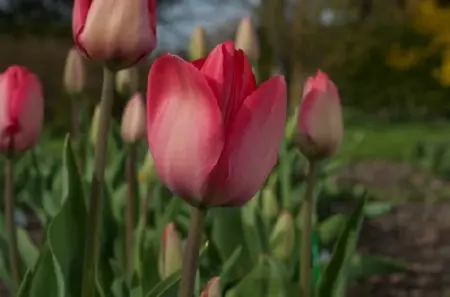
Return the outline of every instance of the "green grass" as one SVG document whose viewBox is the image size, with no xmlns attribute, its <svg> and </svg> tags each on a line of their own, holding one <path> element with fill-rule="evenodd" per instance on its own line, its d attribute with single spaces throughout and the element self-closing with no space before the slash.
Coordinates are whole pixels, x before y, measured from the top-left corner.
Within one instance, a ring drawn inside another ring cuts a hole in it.
<svg viewBox="0 0 450 297">
<path fill-rule="evenodd" d="M 351 154 L 353 159 L 384 159 L 394 161 L 405 161 L 420 142 L 429 143 L 450 142 L 450 122 L 441 122 L 437 123 L 421 121 L 416 121 L 397 123 L 392 123 L 350 111 L 345 119 L 345 134 L 343 150 Z M 359 143 L 355 149 L 356 143 Z"/>
</svg>

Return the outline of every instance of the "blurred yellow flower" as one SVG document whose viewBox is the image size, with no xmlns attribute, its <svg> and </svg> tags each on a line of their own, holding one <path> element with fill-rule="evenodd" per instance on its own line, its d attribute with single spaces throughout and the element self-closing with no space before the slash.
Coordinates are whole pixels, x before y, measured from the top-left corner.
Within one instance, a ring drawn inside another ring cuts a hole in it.
<svg viewBox="0 0 450 297">
<path fill-rule="evenodd" d="M 437 43 L 441 45 L 445 45 L 450 44 L 450 8 L 444 7 L 439 6 L 436 0 L 422 0 L 417 2 L 417 6 L 413 14 L 413 24 L 416 29 L 420 32 L 429 34 L 433 35 L 433 43 Z"/>
<path fill-rule="evenodd" d="M 447 87 L 450 86 L 450 48 L 449 46 L 442 54 L 442 65 L 440 69 L 436 69 L 433 71 L 433 75 L 441 84 L 442 85 Z"/>
<path fill-rule="evenodd" d="M 403 49 L 400 44 L 396 43 L 390 47 L 387 60 L 387 64 L 391 67 L 400 70 L 406 70 L 417 65 L 422 58 L 422 50 L 418 48 Z"/>
</svg>

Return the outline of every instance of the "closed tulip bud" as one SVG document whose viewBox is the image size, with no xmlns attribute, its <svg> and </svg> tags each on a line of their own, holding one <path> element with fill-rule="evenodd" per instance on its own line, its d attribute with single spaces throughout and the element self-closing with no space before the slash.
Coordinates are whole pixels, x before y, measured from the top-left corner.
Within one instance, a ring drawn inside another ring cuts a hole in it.
<svg viewBox="0 0 450 297">
<path fill-rule="evenodd" d="M 15 65 L 10 67 L 0 75 L 0 153 L 16 153 L 25 151 L 35 145 L 39 138 L 42 130 L 44 109 L 44 101 L 41 83 L 38 77 L 24 67 Z"/>
<path fill-rule="evenodd" d="M 236 34 L 236 47 L 244 51 L 251 61 L 256 61 L 259 57 L 259 45 L 258 38 L 251 20 L 250 17 L 244 17 L 241 21 L 237 29 Z"/>
<path fill-rule="evenodd" d="M 137 67 L 131 67 L 118 71 L 116 75 L 116 89 L 118 93 L 124 96 L 128 96 L 131 94 L 133 94 L 138 91 L 139 77 L 139 73 Z"/>
<path fill-rule="evenodd" d="M 179 57 L 169 54 L 161 56 L 153 63 L 149 74 L 147 91 L 147 139 L 159 178 L 173 192 L 195 206 L 213 207 L 224 206 L 241 206 L 247 203 L 261 188 L 277 162 L 279 148 L 284 134 L 287 107 L 285 78 L 281 76 L 274 76 L 257 87 L 251 65 L 242 51 L 236 49 L 233 42 L 225 42 L 213 49 L 206 59 L 188 62 Z"/>
<path fill-rule="evenodd" d="M 196 59 L 204 58 L 207 54 L 207 40 L 205 31 L 203 27 L 199 26 L 195 27 L 191 37 L 189 51 L 190 59 L 193 60 L 198 60 Z"/>
<path fill-rule="evenodd" d="M 277 217 L 277 216 L 279 212 L 279 204 L 275 195 L 275 194 L 271 188 L 266 188 L 262 190 L 261 196 L 261 200 L 262 212 L 266 218 L 271 220 Z"/>
<path fill-rule="evenodd" d="M 89 59 L 105 62 L 111 67 L 115 69 L 120 69 L 129 67 L 148 55 L 156 47 L 156 0 L 137 0 L 133 1 L 125 0 L 75 0 L 74 2 L 72 23 L 74 42 Z"/>
<path fill-rule="evenodd" d="M 146 132 L 145 107 L 141 93 L 135 93 L 129 101 L 128 101 L 123 113 L 121 125 L 121 134 L 122 138 L 125 143 L 133 144 L 140 140 L 145 138 Z"/>
<path fill-rule="evenodd" d="M 169 223 L 165 228 L 163 232 L 161 245 L 160 249 L 159 260 L 159 272 L 161 279 L 165 279 L 170 276 L 174 273 L 181 269 L 182 263 L 182 251 L 181 240 L 178 231 L 173 223 Z"/>
<path fill-rule="evenodd" d="M 318 71 L 316 76 L 308 78 L 304 88 L 302 101 L 299 110 L 297 126 L 300 138 L 300 149 L 307 158 L 320 159 L 333 155 L 338 149 L 342 141 L 344 131 L 343 126 L 342 113 L 340 100 L 336 86 L 328 77 L 325 73 Z"/>
<path fill-rule="evenodd" d="M 99 125 L 100 111 L 100 106 L 99 104 L 95 107 L 94 112 L 91 122 L 90 135 L 91 146 L 95 146 L 96 144 L 97 137 Z"/>
<path fill-rule="evenodd" d="M 220 277 L 218 277 L 216 276 L 209 280 L 205 288 L 201 294 L 200 297 L 220 297 L 222 296 L 221 292 L 220 283 Z"/>
<path fill-rule="evenodd" d="M 272 232 L 270 239 L 270 243 L 272 250 L 274 256 L 281 260 L 286 260 L 290 258 L 292 254 L 294 248 L 295 232 L 294 225 L 294 221 L 292 215 L 287 211 L 283 211 L 279 216 Z"/>
<path fill-rule="evenodd" d="M 147 153 L 144 163 L 140 169 L 138 175 L 138 179 L 140 183 L 144 183 L 148 184 L 153 182 L 155 180 L 156 176 L 153 160 L 150 153 Z"/>
<path fill-rule="evenodd" d="M 64 85 L 65 89 L 68 94 L 78 94 L 83 92 L 85 84 L 85 68 L 83 58 L 79 52 L 76 48 L 72 48 L 69 52 L 66 61 L 64 72 Z"/>
</svg>

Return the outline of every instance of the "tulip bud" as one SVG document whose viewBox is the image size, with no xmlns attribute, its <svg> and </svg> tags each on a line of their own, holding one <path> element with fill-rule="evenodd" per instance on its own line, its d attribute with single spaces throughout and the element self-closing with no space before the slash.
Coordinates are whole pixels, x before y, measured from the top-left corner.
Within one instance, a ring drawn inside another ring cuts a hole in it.
<svg viewBox="0 0 450 297">
<path fill-rule="evenodd" d="M 116 89 L 118 93 L 125 96 L 130 96 L 128 95 L 133 94 L 138 91 L 139 75 L 139 73 L 137 67 L 131 67 L 118 71 L 116 75 Z"/>
<path fill-rule="evenodd" d="M 121 134 L 123 141 L 127 143 L 132 144 L 142 139 L 146 136 L 145 106 L 144 105 L 142 95 L 139 93 L 135 93 L 131 99 L 130 99 L 125 107 L 124 112 L 122 117 L 121 128 Z"/>
<path fill-rule="evenodd" d="M 259 47 L 257 35 L 255 31 L 254 27 L 251 21 L 250 17 L 244 17 L 241 21 L 237 29 L 235 43 L 237 48 L 243 50 L 249 58 L 253 62 L 259 58 Z"/>
<path fill-rule="evenodd" d="M 106 62 L 108 66 L 114 69 L 123 69 L 135 64 L 150 53 L 156 47 L 156 0 L 136 0 L 134 1 L 122 0 L 111 1 L 107 0 L 74 0 L 72 24 L 74 41 L 81 51 L 90 59 Z"/>
<path fill-rule="evenodd" d="M 138 175 L 138 179 L 140 183 L 146 183 L 148 184 L 154 181 L 156 177 L 153 160 L 151 155 L 152 154 L 148 153 L 145 159 L 144 163 L 140 169 Z"/>
<path fill-rule="evenodd" d="M 222 296 L 220 286 L 220 277 L 218 277 L 216 276 L 209 280 L 205 288 L 201 294 L 200 297 L 220 297 Z"/>
<path fill-rule="evenodd" d="M 271 188 L 266 187 L 266 188 L 262 190 L 261 199 L 262 212 L 267 219 L 271 220 L 277 217 L 277 216 L 279 212 L 279 205 L 277 199 L 277 198 Z"/>
<path fill-rule="evenodd" d="M 85 68 L 83 59 L 81 55 L 76 48 L 72 48 L 69 52 L 66 61 L 64 72 L 64 85 L 65 89 L 68 94 L 77 94 L 82 93 L 85 85 Z"/>
<path fill-rule="evenodd" d="M 164 228 L 162 239 L 159 258 L 159 272 L 161 279 L 165 279 L 170 276 L 174 273 L 181 269 L 182 263 L 182 250 L 180 237 L 175 227 L 174 223 L 170 223 Z"/>
<path fill-rule="evenodd" d="M 336 86 L 328 77 L 325 73 L 318 71 L 317 75 L 309 78 L 305 84 L 303 94 L 303 98 L 300 106 L 297 124 L 300 137 L 299 141 L 300 149 L 307 158 L 320 159 L 333 155 L 337 151 L 341 144 L 344 132 L 340 100 Z"/>
<path fill-rule="evenodd" d="M 286 260 L 290 258 L 294 247 L 295 232 L 294 225 L 294 221 L 292 215 L 287 211 L 283 211 L 279 216 L 277 221 L 272 232 L 270 239 L 270 243 L 274 256 L 281 260 Z"/>
<path fill-rule="evenodd" d="M 207 54 L 207 47 L 206 34 L 204 28 L 200 26 L 196 26 L 198 27 L 195 27 L 191 37 L 189 51 L 190 58 L 192 61 L 197 59 L 204 58 Z"/>
<path fill-rule="evenodd" d="M 22 152 L 35 145 L 40 136 L 43 124 L 44 102 L 41 84 L 39 78 L 25 67 L 15 65 L 10 67 L 0 75 L 0 153 L 13 153 Z"/>
<path fill-rule="evenodd" d="M 100 106 L 99 104 L 95 107 L 94 112 L 91 122 L 90 137 L 91 145 L 94 146 L 96 145 L 97 136 L 98 132 L 100 115 Z"/>
</svg>

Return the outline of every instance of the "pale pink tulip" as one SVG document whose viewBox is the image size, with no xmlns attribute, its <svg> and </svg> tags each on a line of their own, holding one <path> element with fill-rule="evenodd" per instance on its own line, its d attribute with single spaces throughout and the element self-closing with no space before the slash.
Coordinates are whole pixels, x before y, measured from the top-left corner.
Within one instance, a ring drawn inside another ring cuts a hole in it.
<svg viewBox="0 0 450 297">
<path fill-rule="evenodd" d="M 200 297 L 220 297 L 222 296 L 220 286 L 220 277 L 216 277 L 218 276 L 214 277 L 208 281 L 204 290 L 201 294 Z"/>
<path fill-rule="evenodd" d="M 151 52 L 156 46 L 156 0 L 75 0 L 73 11 L 73 34 L 74 40 L 77 45 L 89 59 L 103 61 L 117 68 L 126 68 L 136 63 Z"/>
<path fill-rule="evenodd" d="M 43 118 L 44 102 L 41 84 L 37 76 L 24 67 L 15 65 L 10 67 L 0 75 L 0 152 L 5 153 L 11 150 L 15 153 L 24 151 L 35 145 L 40 136 L 43 124 Z"/>
<path fill-rule="evenodd" d="M 134 143 L 140 140 L 145 138 L 146 130 L 145 111 L 145 107 L 141 93 L 135 93 L 132 97 L 127 103 L 124 110 L 122 117 L 121 128 L 121 135 L 124 142 L 129 143 Z"/>
<path fill-rule="evenodd" d="M 206 59 L 190 63 L 177 56 L 166 54 L 155 61 L 150 71 L 148 79 L 147 108 L 147 133 L 150 151 L 153 157 L 158 175 L 168 188 L 193 205 L 214 206 L 237 206 L 245 204 L 260 188 L 277 162 L 278 150 L 283 137 L 286 118 L 286 84 L 283 76 L 274 76 L 257 87 L 250 63 L 242 50 L 237 50 L 232 42 L 226 42 L 217 46 Z"/>
<path fill-rule="evenodd" d="M 300 149 L 308 158 L 323 158 L 334 154 L 340 146 L 344 134 L 341 105 L 339 95 L 336 86 L 328 77 L 325 73 L 318 71 L 316 75 L 307 79 L 304 88 L 303 98 L 300 107 L 297 126 L 300 137 Z"/>
</svg>

